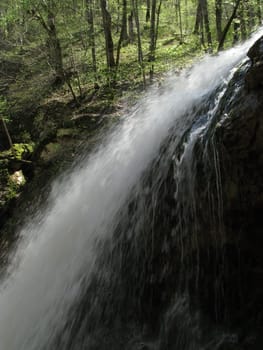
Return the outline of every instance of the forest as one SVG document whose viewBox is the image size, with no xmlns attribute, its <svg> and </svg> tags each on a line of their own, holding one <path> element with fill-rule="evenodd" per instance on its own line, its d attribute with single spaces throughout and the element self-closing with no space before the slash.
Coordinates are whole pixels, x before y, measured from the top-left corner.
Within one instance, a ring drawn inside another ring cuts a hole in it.
<svg viewBox="0 0 263 350">
<path fill-rule="evenodd" d="M 165 74 L 178 74 L 183 67 L 189 66 L 195 61 L 206 54 L 212 55 L 245 40 L 262 22 L 262 5 L 260 0 L 213 1 L 207 0 L 99 0 L 1 0 L 0 9 L 0 124 L 1 176 L 2 180 L 1 205 L 4 213 L 10 201 L 18 196 L 24 183 L 35 174 L 38 167 L 46 169 L 48 164 L 55 164 L 54 174 L 60 166 L 56 163 L 65 162 L 68 154 L 75 154 L 75 149 L 98 134 L 97 130 L 106 124 L 111 124 L 118 119 L 121 110 L 126 106 L 134 104 L 142 92 L 154 84 L 161 85 Z M 9 177 L 21 169 L 23 174 L 19 182 L 15 182 Z"/>
<path fill-rule="evenodd" d="M 121 110 L 136 103 L 141 93 L 154 84 L 161 86 L 165 74 L 178 74 L 182 68 L 190 65 L 205 54 L 214 55 L 223 50 L 245 40 L 262 22 L 262 5 L 260 0 L 213 1 L 205 0 L 114 0 L 109 1 L 79 0 L 2 0 L 0 6 L 0 112 L 1 204 L 1 210 L 4 214 L 14 199 L 19 195 L 24 184 L 40 170 L 55 167 L 50 172 L 55 174 L 63 163 L 72 163 L 69 154 L 75 155 L 84 144 L 94 144 L 101 126 L 106 127 L 118 120 Z"/>
<path fill-rule="evenodd" d="M 198 1 L 160 0 L 87 1 L 34 0 L 6 1 L 2 0 L 1 5 L 1 36 L 2 60 L 16 57 L 17 61 L 22 61 L 31 66 L 32 74 L 49 73 L 53 73 L 55 81 L 66 84 L 74 99 L 81 98 L 83 91 L 87 88 L 118 84 L 133 80 L 136 84 L 140 79 L 144 85 L 156 74 L 182 65 L 189 58 L 205 52 L 213 53 L 247 38 L 252 31 L 262 22 L 261 1 L 236 0 L 236 2 L 219 0 L 213 1 L 202 0 Z"/>
</svg>

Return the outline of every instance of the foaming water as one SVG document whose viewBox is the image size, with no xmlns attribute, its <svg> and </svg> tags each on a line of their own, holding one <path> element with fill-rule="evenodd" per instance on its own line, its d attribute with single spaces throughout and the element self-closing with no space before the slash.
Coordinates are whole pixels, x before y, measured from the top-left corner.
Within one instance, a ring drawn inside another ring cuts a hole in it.
<svg viewBox="0 0 263 350">
<path fill-rule="evenodd" d="M 231 69 L 244 58 L 248 47 L 262 34 L 262 30 L 244 44 L 213 57 L 207 57 L 193 67 L 190 71 L 186 71 L 176 78 L 170 78 L 162 89 L 162 93 L 150 92 L 125 119 L 113 133 L 108 136 L 104 146 L 100 149 L 66 179 L 54 185 L 50 206 L 21 232 L 23 239 L 13 262 L 10 266 L 8 277 L 2 284 L 0 296 L 0 349 L 21 350 L 50 349 L 54 338 L 64 328 L 69 310 L 81 293 L 82 283 L 92 271 L 97 252 L 95 248 L 97 239 L 110 238 L 117 224 L 118 212 L 126 205 L 130 192 L 157 155 L 163 142 L 173 127 L 179 141 L 186 128 L 192 123 L 194 115 L 190 113 L 191 109 L 200 104 L 213 91 L 230 78 Z M 191 143 L 185 150 L 191 154 Z M 202 130 L 198 130 L 192 137 L 197 137 Z"/>
</svg>

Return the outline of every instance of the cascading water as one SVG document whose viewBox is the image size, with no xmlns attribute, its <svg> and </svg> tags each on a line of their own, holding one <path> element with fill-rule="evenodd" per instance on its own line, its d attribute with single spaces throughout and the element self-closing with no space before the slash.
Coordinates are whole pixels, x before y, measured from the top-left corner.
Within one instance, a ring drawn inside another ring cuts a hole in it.
<svg viewBox="0 0 263 350">
<path fill-rule="evenodd" d="M 38 213 L 20 234 L 22 238 L 1 286 L 0 301 L 0 350 L 75 349 L 139 349 L 141 340 L 145 338 L 144 349 L 202 349 L 197 324 L 201 321 L 197 311 L 190 317 L 189 293 L 202 278 L 199 268 L 200 254 L 190 254 L 202 245 L 198 237 L 200 218 L 195 181 L 200 172 L 205 176 L 203 189 L 209 198 L 206 210 L 211 212 L 211 222 L 208 226 L 221 223 L 222 201 L 220 190 L 221 177 L 216 144 L 204 142 L 210 130 L 228 82 L 233 75 L 232 68 L 244 58 L 249 45 L 262 33 L 257 33 L 253 38 L 244 44 L 214 57 L 207 57 L 191 69 L 168 81 L 161 93 L 152 91 L 120 124 L 118 128 L 108 136 L 104 146 L 91 156 L 66 179 L 54 185 L 49 206 L 44 213 Z M 178 318 L 177 334 L 169 337 L 169 324 Z M 197 154 L 202 158 L 208 169 L 200 166 Z M 210 179 L 211 172 L 216 175 L 214 180 Z"/>
</svg>

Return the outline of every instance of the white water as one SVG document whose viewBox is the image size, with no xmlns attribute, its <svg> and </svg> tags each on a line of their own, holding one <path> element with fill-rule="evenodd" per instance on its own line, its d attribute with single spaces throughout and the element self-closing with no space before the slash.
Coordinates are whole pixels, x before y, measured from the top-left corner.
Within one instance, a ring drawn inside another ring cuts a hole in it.
<svg viewBox="0 0 263 350">
<path fill-rule="evenodd" d="M 187 122 L 184 114 L 218 86 L 222 81 L 228 79 L 231 68 L 243 59 L 249 47 L 262 33 L 261 31 L 243 45 L 223 53 L 216 57 L 207 57 L 188 72 L 183 73 L 178 77 L 167 81 L 164 94 L 153 93 L 144 99 L 135 110 L 108 139 L 105 146 L 89 158 L 83 166 L 62 183 L 55 185 L 52 194 L 52 205 L 21 232 L 23 239 L 13 263 L 10 267 L 9 277 L 2 285 L 0 296 L 0 350 L 24 350 L 49 349 L 55 336 L 63 327 L 69 308 L 80 295 L 80 283 L 92 269 L 95 257 L 94 245 L 97 238 L 109 237 L 113 232 L 114 218 L 125 204 L 133 185 L 139 180 L 142 173 L 158 153 L 159 148 L 172 126 L 177 125 L 178 136 L 183 131 Z"/>
</svg>

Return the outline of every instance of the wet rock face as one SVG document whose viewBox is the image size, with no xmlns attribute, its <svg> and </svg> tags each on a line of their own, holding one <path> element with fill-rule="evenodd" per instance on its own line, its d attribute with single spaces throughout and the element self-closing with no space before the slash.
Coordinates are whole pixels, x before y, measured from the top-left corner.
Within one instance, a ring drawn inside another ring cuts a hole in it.
<svg viewBox="0 0 263 350">
<path fill-rule="evenodd" d="M 246 78 L 246 86 L 248 90 L 251 90 L 263 86 L 263 37 L 262 37 L 256 41 L 254 45 L 250 48 L 247 54 L 247 55 L 251 60 L 251 66 L 248 71 L 245 80 Z"/>
<path fill-rule="evenodd" d="M 220 149 L 221 165 L 223 172 L 224 213 L 225 239 L 225 262 L 227 269 L 225 276 L 226 296 L 223 301 L 231 325 L 239 329 L 238 344 L 250 349 L 263 349 L 263 341 L 261 331 L 263 324 L 263 256 L 262 252 L 263 242 L 262 218 L 263 212 L 263 109 L 263 38 L 260 38 L 247 53 L 252 62 L 244 78 L 239 92 L 231 108 L 225 107 L 224 113 L 229 113 L 223 122 L 216 135 Z M 248 338 L 250 342 L 249 348 L 245 346 Z M 230 90 L 228 96 L 232 95 Z"/>
<path fill-rule="evenodd" d="M 255 62 L 261 60 L 262 60 L 263 56 L 263 37 L 260 37 L 249 50 L 247 54 L 247 56 L 253 61 L 251 62 Z"/>
</svg>

